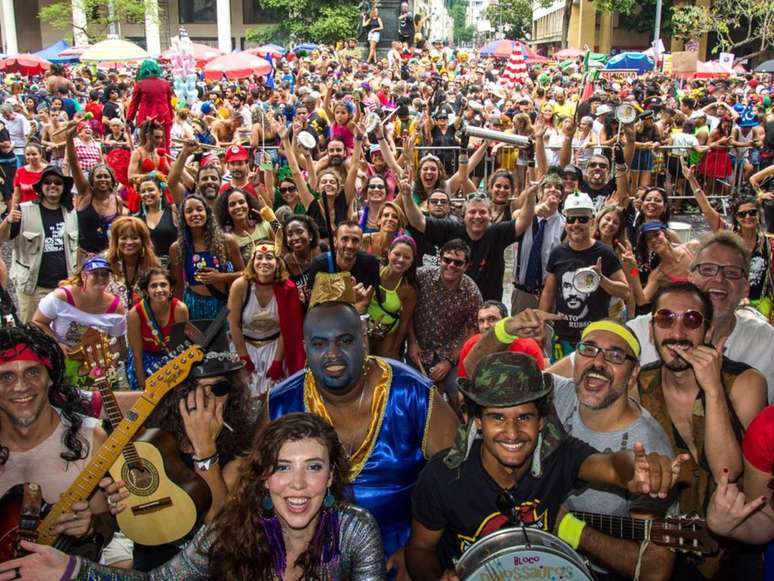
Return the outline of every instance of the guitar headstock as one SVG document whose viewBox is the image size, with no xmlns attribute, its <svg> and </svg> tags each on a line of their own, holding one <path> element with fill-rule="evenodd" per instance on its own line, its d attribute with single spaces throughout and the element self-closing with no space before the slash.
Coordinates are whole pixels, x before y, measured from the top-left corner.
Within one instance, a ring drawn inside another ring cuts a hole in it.
<svg viewBox="0 0 774 581">
<path fill-rule="evenodd" d="M 718 552 L 718 544 L 708 529 L 705 520 L 695 516 L 682 516 L 652 520 L 651 533 L 651 540 L 655 543 L 681 552 L 692 553 L 699 555 L 710 555 Z"/>
<path fill-rule="evenodd" d="M 115 362 L 118 357 L 118 353 L 113 353 L 111 347 L 115 343 L 115 339 L 111 338 L 105 333 L 90 328 L 84 334 L 81 341 L 80 353 L 83 358 L 87 373 L 96 379 L 103 378 L 111 372 L 115 367 Z"/>
<path fill-rule="evenodd" d="M 175 351 L 176 355 L 159 369 L 146 379 L 144 396 L 156 404 L 171 390 L 187 378 L 193 366 L 204 359 L 204 351 L 197 345 L 187 345 L 179 348 Z"/>
</svg>

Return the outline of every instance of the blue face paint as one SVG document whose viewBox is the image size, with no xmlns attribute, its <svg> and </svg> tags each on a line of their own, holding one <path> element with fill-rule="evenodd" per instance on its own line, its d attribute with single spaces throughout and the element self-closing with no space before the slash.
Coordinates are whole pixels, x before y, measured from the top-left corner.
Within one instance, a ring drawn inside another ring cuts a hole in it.
<svg viewBox="0 0 774 581">
<path fill-rule="evenodd" d="M 366 355 L 366 350 L 360 318 L 351 306 L 343 304 L 333 304 L 321 305 L 310 310 L 304 322 L 304 341 L 308 365 L 319 387 L 335 393 L 344 393 L 353 387 L 360 377 Z"/>
</svg>

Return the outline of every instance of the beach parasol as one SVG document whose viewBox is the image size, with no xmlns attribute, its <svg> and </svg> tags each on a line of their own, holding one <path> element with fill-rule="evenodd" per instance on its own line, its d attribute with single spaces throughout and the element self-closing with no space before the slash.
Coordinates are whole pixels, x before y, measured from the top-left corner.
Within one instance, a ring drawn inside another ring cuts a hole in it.
<svg viewBox="0 0 774 581">
<path fill-rule="evenodd" d="M 248 49 L 243 51 L 261 57 L 268 55 L 273 59 L 278 59 L 284 56 L 288 51 L 279 45 L 270 44 L 262 45 L 263 46 Z"/>
<path fill-rule="evenodd" d="M 223 54 L 224 53 L 217 48 L 199 43 L 191 43 L 193 54 L 197 67 L 202 67 L 207 63 Z M 175 53 L 175 48 L 170 48 L 161 53 L 159 60 L 164 62 L 168 62 L 172 60 Z"/>
<path fill-rule="evenodd" d="M 24 53 L 7 57 L 0 61 L 0 70 L 9 73 L 19 73 L 26 76 L 41 75 L 51 67 L 50 62 L 37 56 L 28 53 Z"/>
<path fill-rule="evenodd" d="M 568 48 L 561 50 L 554 54 L 554 60 L 564 60 L 569 59 L 573 60 L 577 58 L 585 55 L 585 51 L 575 48 Z"/>
<path fill-rule="evenodd" d="M 132 42 L 120 39 L 114 37 L 97 43 L 90 47 L 80 55 L 81 61 L 102 62 L 108 62 L 137 61 L 150 58 L 149 54 L 143 48 Z"/>
<path fill-rule="evenodd" d="M 223 55 L 214 59 L 205 65 L 203 69 L 205 78 L 209 80 L 220 80 L 224 75 L 229 79 L 237 79 L 246 78 L 253 74 L 264 75 L 268 74 L 272 71 L 272 67 L 270 63 L 264 59 L 246 52 L 237 52 Z"/>
<path fill-rule="evenodd" d="M 755 68 L 755 72 L 762 73 L 774 73 L 774 59 L 770 59 L 762 63 Z"/>
<path fill-rule="evenodd" d="M 57 54 L 58 59 L 75 60 L 80 60 L 81 55 L 91 46 L 89 45 L 83 45 L 81 46 L 75 46 L 67 48 Z"/>
</svg>

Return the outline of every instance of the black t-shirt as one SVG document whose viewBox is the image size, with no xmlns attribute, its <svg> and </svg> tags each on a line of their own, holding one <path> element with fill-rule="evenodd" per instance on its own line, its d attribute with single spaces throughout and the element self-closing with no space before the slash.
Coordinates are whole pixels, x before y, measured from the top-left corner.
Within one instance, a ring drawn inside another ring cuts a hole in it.
<svg viewBox="0 0 774 581">
<path fill-rule="evenodd" d="M 471 240 L 467 233 L 464 223 L 451 219 L 435 219 L 427 216 L 424 237 L 424 248 L 440 247 L 449 240 L 460 238 L 471 247 L 471 261 L 466 274 L 476 282 L 481 292 L 483 300 L 501 300 L 503 291 L 503 279 L 505 266 L 504 257 L 504 251 L 506 247 L 522 238 L 516 235 L 514 221 L 503 222 L 489 226 L 482 237 L 478 240 Z"/>
<path fill-rule="evenodd" d="M 64 217 L 61 209 L 51 210 L 39 204 L 44 232 L 40 270 L 38 276 L 37 286 L 52 289 L 57 288 L 59 283 L 68 277 L 64 246 Z M 21 222 L 11 224 L 10 239 L 16 238 L 20 234 Z"/>
<path fill-rule="evenodd" d="M 379 261 L 373 256 L 363 252 L 358 252 L 354 265 L 350 272 L 357 282 L 374 288 L 378 285 L 380 280 L 379 273 Z M 312 262 L 309 272 L 309 280 L 312 285 L 318 272 L 329 272 L 329 258 L 330 252 L 326 252 L 316 257 Z M 341 271 L 334 259 L 333 262 L 336 273 Z"/>
<path fill-rule="evenodd" d="M 103 109 L 103 116 L 111 120 L 115 118 L 120 118 L 120 109 L 119 104 L 109 101 L 104 104 Z"/>
<path fill-rule="evenodd" d="M 431 531 L 444 531 L 435 550 L 444 569 L 452 569 L 454 559 L 477 540 L 507 525 L 507 518 L 497 509 L 496 498 L 503 490 L 486 471 L 481 462 L 481 439 L 474 444 L 466 461 L 457 469 L 451 470 L 442 462 L 446 452 L 439 453 L 430 460 L 421 473 L 412 495 L 412 517 Z M 582 441 L 568 436 L 557 449 L 543 461 L 543 476 L 536 480 L 528 470 L 518 485 L 510 490 L 517 503 L 523 525 L 550 531 L 554 530 L 556 516 L 565 497 L 576 487 L 579 469 L 586 458 L 598 451 Z"/>
<path fill-rule="evenodd" d="M 606 199 L 616 191 L 617 187 L 617 183 L 615 177 L 612 177 L 602 188 L 596 189 L 592 188 L 586 181 L 584 177 L 581 179 L 578 187 L 579 191 L 588 194 L 592 199 L 597 210 L 598 210 L 603 206 Z"/>
<path fill-rule="evenodd" d="M 598 259 L 602 257 L 602 272 L 607 278 L 622 268 L 620 262 L 612 248 L 596 240 L 591 247 L 582 251 L 576 251 L 570 248 L 567 242 L 555 247 L 550 253 L 546 271 L 556 276 L 556 312 L 565 315 L 565 319 L 555 322 L 555 331 L 561 339 L 575 343 L 579 342 L 582 331 L 589 323 L 606 318 L 608 314 L 610 295 L 600 287 L 590 294 L 579 291 L 575 288 L 572 281 L 577 270 L 595 265 Z"/>
<path fill-rule="evenodd" d="M 306 214 L 316 222 L 318 226 L 320 238 L 330 238 L 323 207 L 323 200 L 320 198 L 311 202 L 309 206 L 306 210 Z M 341 222 L 348 218 L 348 206 L 345 194 L 341 193 L 334 198 L 333 205 L 335 223 L 334 228 Z"/>
</svg>

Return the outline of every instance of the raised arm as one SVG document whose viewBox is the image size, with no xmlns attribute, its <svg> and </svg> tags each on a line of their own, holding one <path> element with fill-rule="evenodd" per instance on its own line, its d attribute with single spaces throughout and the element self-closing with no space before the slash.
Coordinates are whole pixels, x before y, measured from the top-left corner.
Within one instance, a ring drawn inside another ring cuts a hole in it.
<svg viewBox="0 0 774 581">
<path fill-rule="evenodd" d="M 694 168 L 689 166 L 681 158 L 682 171 L 696 199 L 697 203 L 703 214 L 708 224 L 714 233 L 723 228 L 723 220 L 721 216 L 710 203 L 708 198 L 699 183 L 694 172 Z"/>
<path fill-rule="evenodd" d="M 363 155 L 363 145 L 365 137 L 365 123 L 361 120 L 355 127 L 354 149 L 347 174 L 344 187 L 345 197 L 348 206 L 352 203 L 356 195 L 356 186 L 359 168 Z"/>
<path fill-rule="evenodd" d="M 78 161 L 74 143 L 74 139 L 77 123 L 71 120 L 68 124 L 66 132 L 66 150 L 68 165 L 78 193 L 81 197 L 78 203 L 78 207 L 83 207 L 88 205 L 91 200 L 91 189 L 87 179 L 82 170 Z"/>
<path fill-rule="evenodd" d="M 182 183 L 182 177 L 187 159 L 195 151 L 199 144 L 195 139 L 188 139 L 183 142 L 180 153 L 171 166 L 167 182 L 176 204 L 182 204 L 185 194 L 185 188 Z"/>
<path fill-rule="evenodd" d="M 288 128 L 282 128 L 279 132 L 281 140 L 285 149 L 288 163 L 298 191 L 300 200 L 306 210 L 316 200 L 309 189 L 303 174 L 299 166 L 295 149 L 290 142 Z"/>
<path fill-rule="evenodd" d="M 399 186 L 401 198 L 407 219 L 411 227 L 421 232 L 425 232 L 426 223 L 425 218 L 415 201 L 412 193 L 411 172 L 401 178 Z"/>
</svg>

